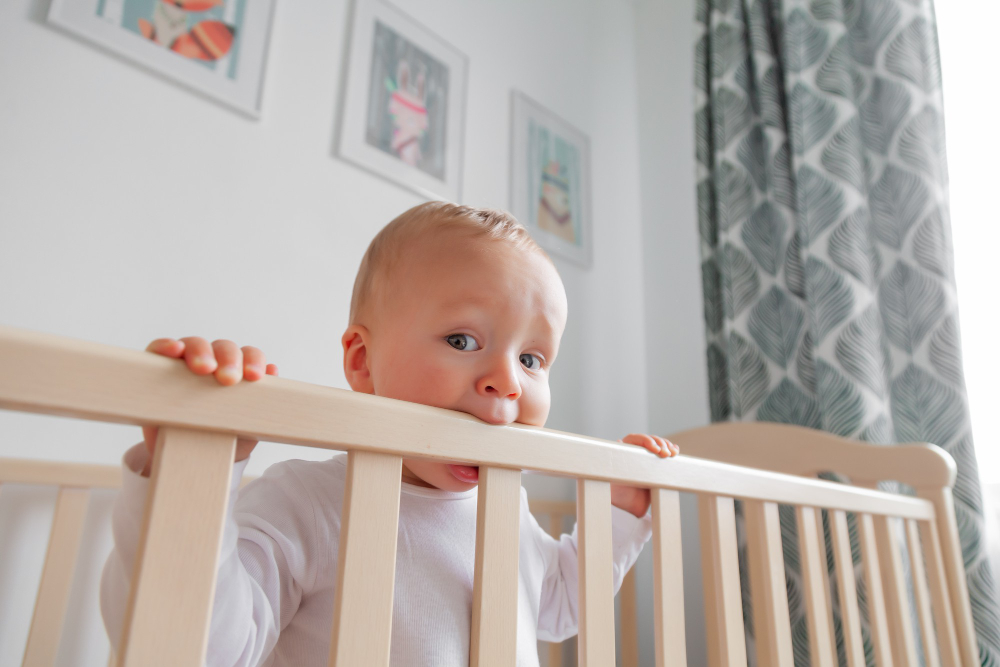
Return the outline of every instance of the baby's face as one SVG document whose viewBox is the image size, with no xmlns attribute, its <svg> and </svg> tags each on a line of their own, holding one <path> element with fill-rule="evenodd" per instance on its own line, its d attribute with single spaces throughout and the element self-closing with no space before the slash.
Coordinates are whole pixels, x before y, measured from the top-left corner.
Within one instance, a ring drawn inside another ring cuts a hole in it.
<svg viewBox="0 0 1000 667">
<path fill-rule="evenodd" d="M 464 412 L 492 424 L 520 423 L 543 426 L 550 410 L 549 370 L 556 357 L 567 316 L 567 302 L 563 284 L 552 264 L 538 252 L 517 250 L 502 242 L 447 237 L 443 240 L 428 240 L 409 250 L 394 278 L 391 294 L 371 327 L 368 360 L 374 394 Z M 478 482 L 478 468 L 409 458 L 404 460 L 405 472 L 434 487 L 455 491 L 470 489 Z"/>
</svg>

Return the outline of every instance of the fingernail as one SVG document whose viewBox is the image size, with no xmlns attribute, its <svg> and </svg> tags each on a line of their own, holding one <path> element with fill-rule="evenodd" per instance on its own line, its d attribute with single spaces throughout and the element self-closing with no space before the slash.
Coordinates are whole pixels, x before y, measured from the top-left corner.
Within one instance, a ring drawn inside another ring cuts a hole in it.
<svg viewBox="0 0 1000 667">
<path fill-rule="evenodd" d="M 198 356 L 191 361 L 192 365 L 203 370 L 214 370 L 216 366 L 216 362 L 213 358 L 206 356 Z"/>
<path fill-rule="evenodd" d="M 252 365 L 246 365 L 244 369 L 244 375 L 254 375 L 259 377 L 265 375 L 265 370 L 259 366 L 250 364 Z"/>
<path fill-rule="evenodd" d="M 241 376 L 240 371 L 237 367 L 231 366 L 225 366 L 218 370 L 216 374 L 219 380 L 226 380 L 234 383 L 240 380 Z"/>
</svg>

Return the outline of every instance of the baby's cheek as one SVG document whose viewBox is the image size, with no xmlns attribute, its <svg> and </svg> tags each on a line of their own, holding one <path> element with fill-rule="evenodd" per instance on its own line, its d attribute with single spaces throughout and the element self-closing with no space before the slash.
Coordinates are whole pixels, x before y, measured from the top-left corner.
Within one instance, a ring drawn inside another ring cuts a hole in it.
<svg viewBox="0 0 1000 667">
<path fill-rule="evenodd" d="M 523 387 L 523 392 L 519 404 L 519 411 L 518 422 L 530 425 L 544 426 L 550 410 L 550 391 L 547 382 L 540 385 L 527 385 Z"/>
</svg>

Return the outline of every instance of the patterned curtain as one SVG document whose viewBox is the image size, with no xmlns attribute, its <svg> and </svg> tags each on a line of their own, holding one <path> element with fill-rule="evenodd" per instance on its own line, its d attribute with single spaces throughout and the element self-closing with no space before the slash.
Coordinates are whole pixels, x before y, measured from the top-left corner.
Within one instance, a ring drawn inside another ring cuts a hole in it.
<svg viewBox="0 0 1000 667">
<path fill-rule="evenodd" d="M 984 542 L 983 508 L 972 444 L 961 363 L 952 261 L 936 25 L 930 0 L 698 0 L 696 53 L 698 198 L 712 420 L 756 420 L 798 424 L 876 443 L 927 441 L 943 446 L 958 462 L 955 504 L 983 665 L 1000 665 L 1000 618 Z M 796 666 L 809 662 L 792 514 L 782 514 Z M 748 635 L 753 622 L 747 607 Z"/>
</svg>

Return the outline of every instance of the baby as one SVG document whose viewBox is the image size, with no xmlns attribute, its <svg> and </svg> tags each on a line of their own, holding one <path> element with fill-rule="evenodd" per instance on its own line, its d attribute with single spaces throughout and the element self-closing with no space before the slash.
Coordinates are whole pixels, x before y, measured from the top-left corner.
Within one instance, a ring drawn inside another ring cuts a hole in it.
<svg viewBox="0 0 1000 667">
<path fill-rule="evenodd" d="M 352 297 L 350 323 L 342 337 L 345 373 L 352 390 L 465 412 L 491 424 L 544 425 L 550 409 L 549 376 L 567 320 L 567 301 L 562 281 L 550 260 L 511 215 L 432 201 L 409 210 L 387 225 L 373 240 L 361 262 Z M 207 657 L 207 665 L 327 665 L 331 635 L 346 457 L 341 453 L 324 462 L 288 461 L 275 465 L 237 494 L 238 483 L 255 441 L 239 440 L 221 555 Z M 476 528 L 478 467 L 423 459 L 403 459 L 391 651 L 392 666 L 447 667 L 468 665 Z M 559 641 L 578 633 L 577 532 L 553 540 L 533 520 L 522 488 L 520 515 L 517 666 L 538 666 L 536 639 Z M 113 516 L 114 549 L 104 569 L 101 592 L 103 617 L 112 642 L 118 644 L 157 429 L 144 427 L 144 442 L 125 453 L 125 480 Z M 260 350 L 223 341 L 156 339 L 147 350 L 184 361 L 191 371 L 229 385 L 278 373 Z M 648 490 L 612 484 L 614 582 L 616 590 L 651 534 Z M 677 446 L 659 437 L 631 433 L 622 440 L 665 458 L 678 453 Z"/>
</svg>

